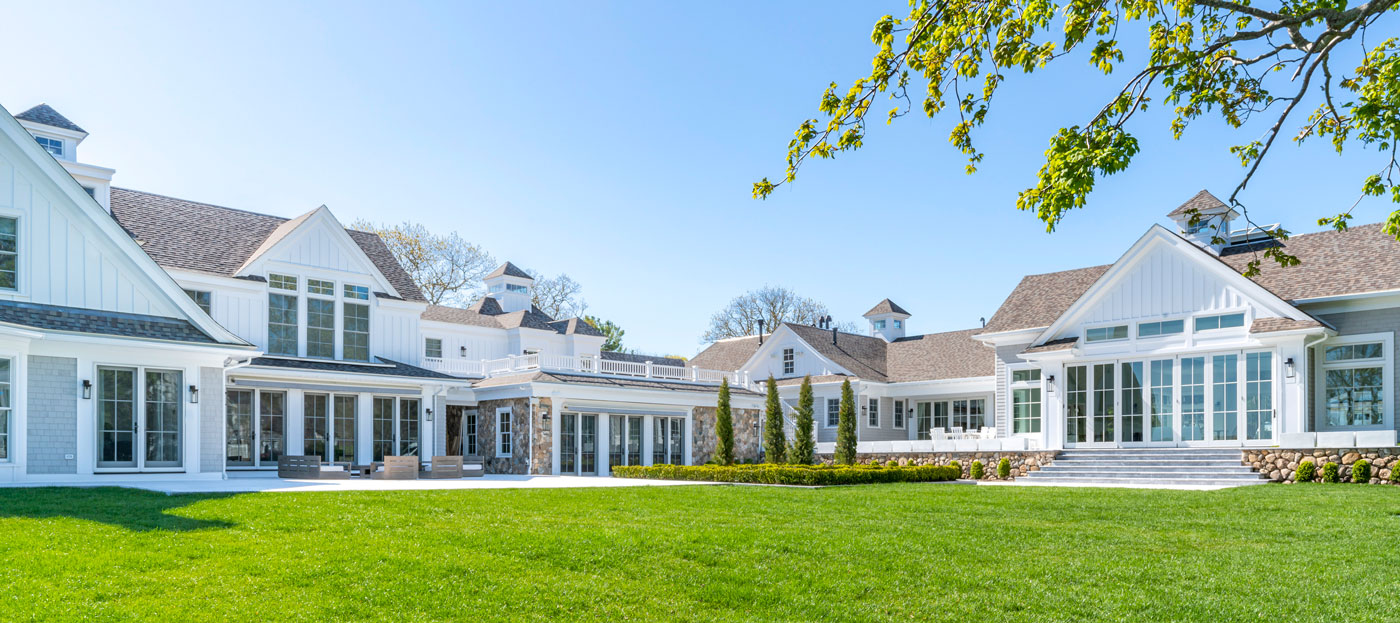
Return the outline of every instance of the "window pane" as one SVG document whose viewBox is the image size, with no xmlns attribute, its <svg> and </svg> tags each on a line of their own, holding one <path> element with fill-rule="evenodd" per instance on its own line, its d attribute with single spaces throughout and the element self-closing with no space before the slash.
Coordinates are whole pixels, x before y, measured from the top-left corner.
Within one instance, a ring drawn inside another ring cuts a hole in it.
<svg viewBox="0 0 1400 623">
<path fill-rule="evenodd" d="M 306 394 L 304 398 L 304 454 L 319 457 L 323 460 L 327 458 L 328 440 L 328 396 L 321 394 Z"/>
<path fill-rule="evenodd" d="M 295 296 L 279 294 L 269 294 L 269 339 L 268 350 L 269 354 L 296 356 L 298 352 L 297 343 L 297 300 Z"/>
<path fill-rule="evenodd" d="M 373 431 L 373 461 L 382 461 L 385 456 L 394 455 L 394 398 L 376 397 L 373 400 L 372 427 Z"/>
<path fill-rule="evenodd" d="M 354 462 L 356 457 L 356 430 L 357 396 L 351 395 L 335 395 L 334 400 L 334 417 L 332 435 L 333 452 L 332 460 L 339 462 Z"/>
<path fill-rule="evenodd" d="M 330 300 L 307 298 L 307 348 L 306 357 L 334 358 L 335 301 Z"/>
<path fill-rule="evenodd" d="M 365 305 L 347 303 L 343 305 L 344 323 L 343 356 L 345 360 L 365 361 L 369 360 L 369 308 Z"/>
<path fill-rule="evenodd" d="M 315 279 L 308 279 L 308 286 L 307 291 L 311 294 L 330 296 L 334 296 L 334 282 L 330 281 Z"/>
<path fill-rule="evenodd" d="M 344 288 L 344 296 L 347 298 L 359 300 L 368 300 L 368 288 L 364 286 L 359 286 L 346 284 Z"/>
<path fill-rule="evenodd" d="M 0 218 L 0 289 L 17 289 L 18 256 L 17 220 L 13 218 Z"/>
<path fill-rule="evenodd" d="M 398 454 L 404 456 L 418 456 L 420 452 L 419 432 L 420 428 L 420 401 L 416 399 L 405 399 L 399 400 L 399 441 Z"/>
<path fill-rule="evenodd" d="M 297 277 L 284 275 L 269 274 L 269 287 L 274 289 L 296 291 L 297 289 Z"/>
<path fill-rule="evenodd" d="M 427 338 L 425 341 L 425 357 L 434 358 L 442 358 L 442 340 L 435 338 Z"/>
</svg>

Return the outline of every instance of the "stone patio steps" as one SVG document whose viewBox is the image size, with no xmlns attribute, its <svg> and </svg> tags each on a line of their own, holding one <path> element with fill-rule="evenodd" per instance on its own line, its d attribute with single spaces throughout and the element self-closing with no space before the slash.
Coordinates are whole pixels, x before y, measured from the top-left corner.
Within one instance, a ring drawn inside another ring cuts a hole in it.
<svg viewBox="0 0 1400 623">
<path fill-rule="evenodd" d="M 1242 463 L 1242 451 L 1233 449 L 1191 448 L 1176 449 L 1154 448 L 1150 449 L 1080 449 L 1059 451 L 1051 463 L 1017 480 L 1017 484 L 1072 486 L 1214 487 L 1240 486 L 1266 483 L 1264 478 Z"/>
</svg>

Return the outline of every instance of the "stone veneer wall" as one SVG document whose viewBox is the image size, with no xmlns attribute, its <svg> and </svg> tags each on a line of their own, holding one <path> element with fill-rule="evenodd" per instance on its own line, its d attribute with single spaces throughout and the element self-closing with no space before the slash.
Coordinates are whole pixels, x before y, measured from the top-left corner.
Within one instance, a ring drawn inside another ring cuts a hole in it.
<svg viewBox="0 0 1400 623">
<path fill-rule="evenodd" d="M 1013 479 L 1038 470 L 1052 461 L 1056 451 L 987 451 L 985 452 L 929 452 L 907 453 L 858 453 L 858 462 L 865 463 L 875 459 L 884 464 L 892 460 L 901 465 L 946 465 L 955 460 L 960 463 L 963 473 L 962 478 L 970 478 L 971 462 L 981 460 L 985 469 L 983 479 L 995 481 L 997 465 L 1003 457 L 1010 459 L 1011 477 Z M 820 462 L 829 463 L 833 462 L 833 455 L 825 454 L 816 456 Z"/>
<path fill-rule="evenodd" d="M 1329 462 L 1338 463 L 1341 481 L 1350 482 L 1352 464 L 1364 458 L 1372 463 L 1372 484 L 1388 481 L 1392 469 L 1400 469 L 1400 447 L 1389 448 L 1297 449 L 1266 448 L 1262 449 L 1245 449 L 1243 462 L 1270 480 L 1276 482 L 1293 482 L 1295 470 L 1303 460 L 1312 460 L 1316 468 L 1316 480 L 1320 482 L 1324 465 Z"/>
<path fill-rule="evenodd" d="M 734 457 L 736 461 L 750 462 L 758 460 L 762 446 L 762 441 L 755 426 L 761 417 L 761 411 L 752 409 L 731 409 L 734 437 Z M 701 465 L 707 462 L 714 454 L 717 443 L 715 428 L 717 407 L 696 407 L 693 412 L 692 465 Z"/>
<path fill-rule="evenodd" d="M 541 431 L 537 421 L 532 429 L 529 398 L 513 398 L 509 399 L 481 401 L 478 405 L 478 448 L 485 462 L 485 472 L 492 474 L 527 474 L 530 470 L 530 460 L 534 446 L 532 437 L 538 438 L 549 433 Z M 510 457 L 498 457 L 496 432 L 497 426 L 497 408 L 511 407 L 512 451 Z M 549 451 L 547 438 L 543 443 L 546 458 Z M 541 411 L 548 400 L 541 399 Z M 545 469 L 549 469 L 547 459 Z"/>
<path fill-rule="evenodd" d="M 543 419 L 546 414 L 552 412 L 552 401 L 548 398 L 539 398 L 535 412 L 530 445 L 531 462 L 529 468 L 529 474 L 550 474 L 552 470 L 552 449 L 553 441 L 551 425 L 553 421 L 547 422 Z"/>
</svg>

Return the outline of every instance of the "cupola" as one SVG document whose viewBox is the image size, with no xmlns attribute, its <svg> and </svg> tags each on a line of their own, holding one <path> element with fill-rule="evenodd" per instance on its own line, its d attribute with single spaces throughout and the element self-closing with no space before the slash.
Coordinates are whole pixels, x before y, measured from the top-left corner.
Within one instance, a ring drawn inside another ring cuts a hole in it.
<svg viewBox="0 0 1400 623">
<path fill-rule="evenodd" d="M 110 210 L 110 187 L 114 170 L 78 162 L 76 156 L 77 146 L 88 137 L 88 133 L 48 105 L 39 104 L 13 117 L 31 134 L 43 149 L 51 154 L 59 164 L 65 168 L 83 188 L 92 197 L 105 209 Z"/>
<path fill-rule="evenodd" d="M 1176 223 L 1180 235 L 1190 241 L 1216 254 L 1230 241 L 1230 222 L 1238 216 L 1237 212 L 1206 190 L 1201 191 L 1166 216 Z"/>
<path fill-rule="evenodd" d="M 912 315 L 887 298 L 883 300 L 863 315 L 870 323 L 870 336 L 875 337 L 880 337 L 888 341 L 893 341 L 905 336 L 907 319 Z"/>
<path fill-rule="evenodd" d="M 510 313 L 529 309 L 532 301 L 532 291 L 534 283 L 534 278 L 511 262 L 506 262 L 488 274 L 483 280 L 487 288 L 487 295 L 497 300 L 503 313 Z"/>
</svg>

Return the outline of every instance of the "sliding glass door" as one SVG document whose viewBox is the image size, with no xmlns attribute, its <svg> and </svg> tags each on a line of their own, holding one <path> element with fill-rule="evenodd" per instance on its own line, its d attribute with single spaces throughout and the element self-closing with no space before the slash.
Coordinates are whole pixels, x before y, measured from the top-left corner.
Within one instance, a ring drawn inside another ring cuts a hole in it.
<svg viewBox="0 0 1400 623">
<path fill-rule="evenodd" d="M 226 392 L 226 466 L 232 468 L 274 468 L 284 451 L 286 392 L 277 391 L 232 389 Z"/>
<path fill-rule="evenodd" d="M 143 369 L 134 367 L 99 367 L 97 394 L 97 433 L 98 453 L 96 467 L 104 469 L 174 469 L 182 467 L 183 423 L 183 372 L 176 370 Z"/>
</svg>

